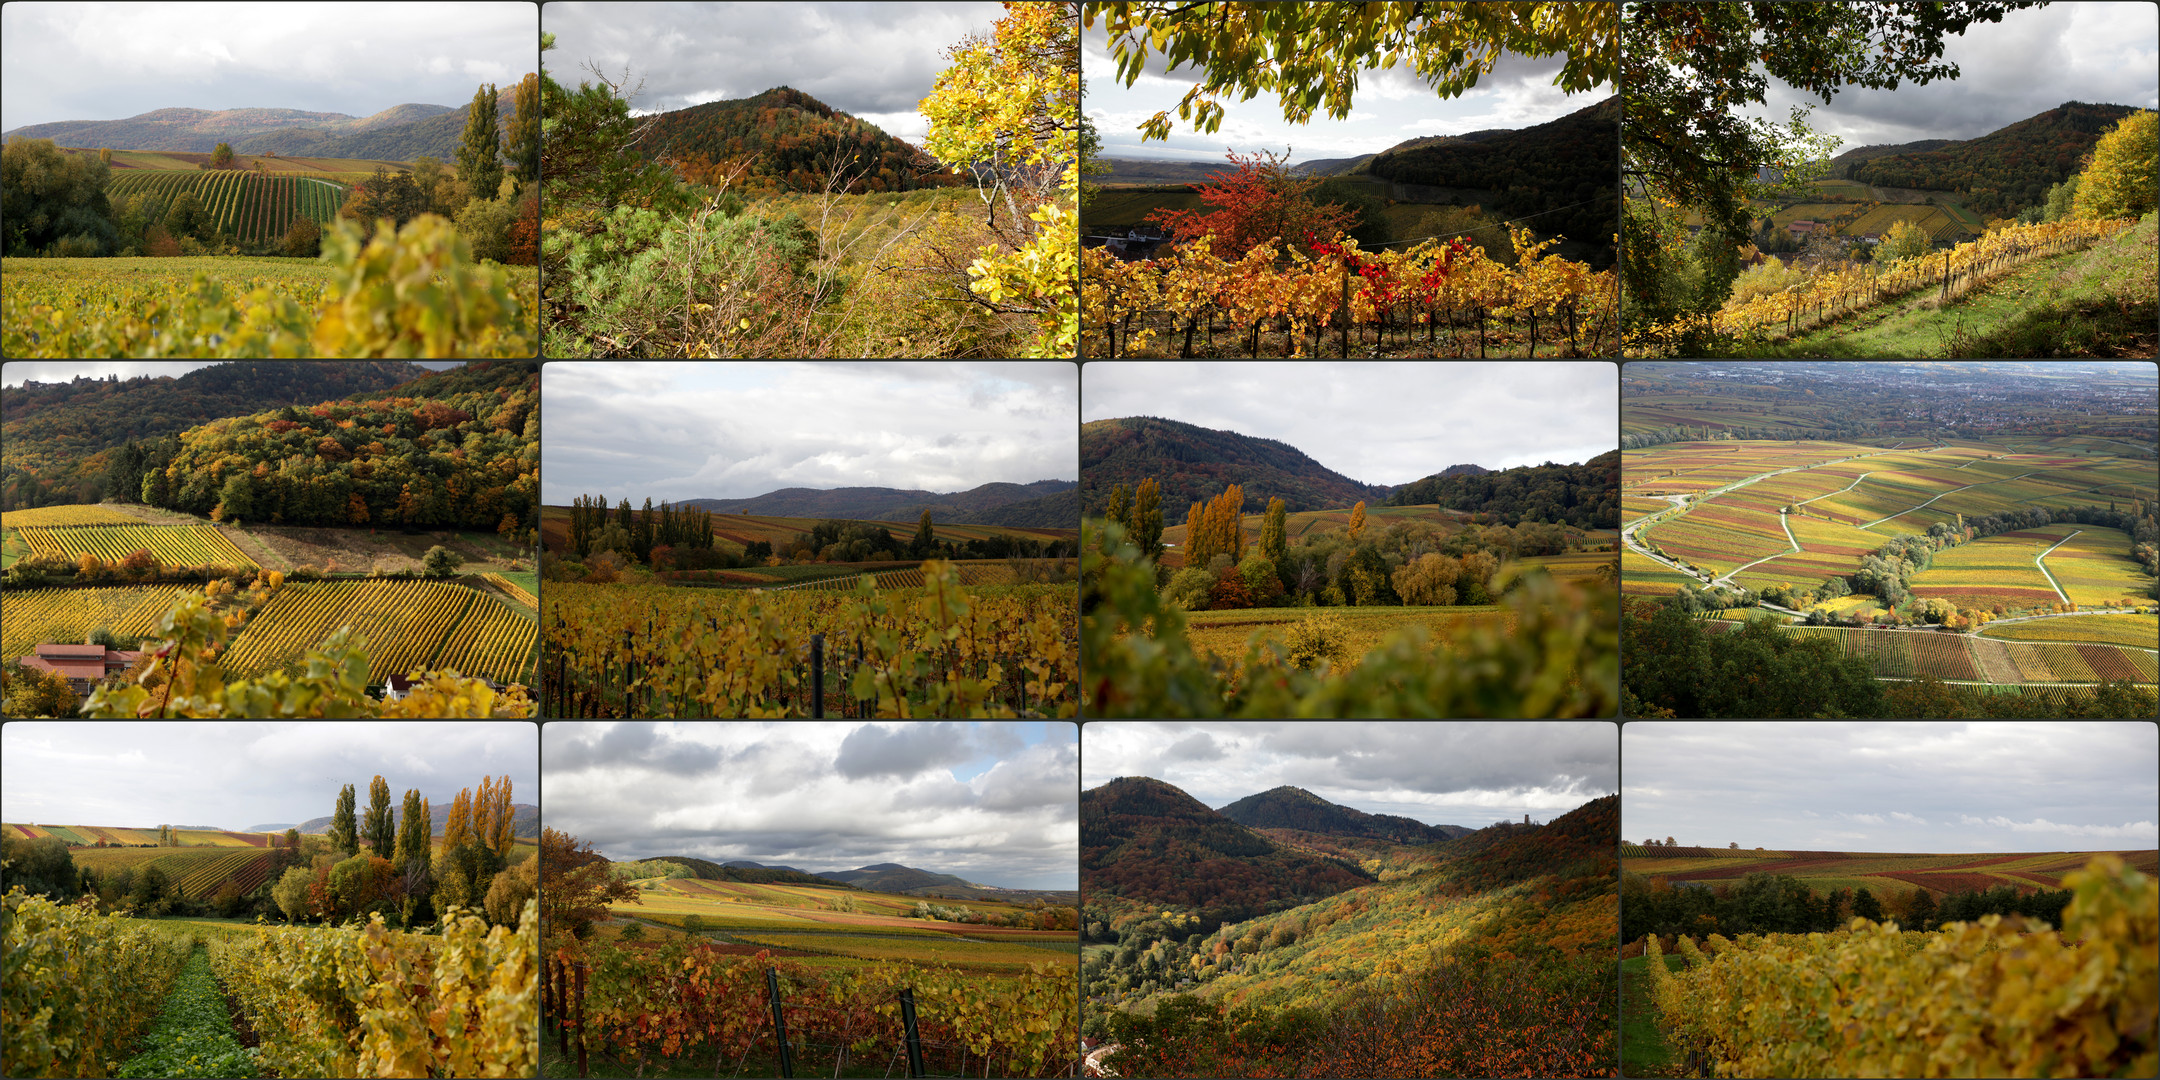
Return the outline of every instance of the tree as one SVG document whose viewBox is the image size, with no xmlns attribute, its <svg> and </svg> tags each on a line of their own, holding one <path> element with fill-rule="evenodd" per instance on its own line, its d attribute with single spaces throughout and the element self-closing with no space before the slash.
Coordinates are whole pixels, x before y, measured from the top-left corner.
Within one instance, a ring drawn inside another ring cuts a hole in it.
<svg viewBox="0 0 2160 1080">
<path fill-rule="evenodd" d="M 3 889 L 19 886 L 32 895 L 42 895 L 57 901 L 68 901 L 83 892 L 82 879 L 65 842 L 53 837 L 22 840 L 0 837 L 0 860 L 6 863 Z"/>
<path fill-rule="evenodd" d="M 182 192 L 172 201 L 163 223 L 165 230 L 175 238 L 186 236 L 200 240 L 207 239 L 214 227 L 214 219 L 201 205 L 195 193 L 191 190 Z"/>
<path fill-rule="evenodd" d="M 1152 476 L 1142 480 L 1136 492 L 1130 533 L 1132 541 L 1145 558 L 1152 560 L 1159 556 L 1161 548 L 1160 538 L 1163 530 L 1160 486 Z"/>
<path fill-rule="evenodd" d="M 931 512 L 926 509 L 921 514 L 918 527 L 910 546 L 910 553 L 913 557 L 920 558 L 926 557 L 934 552 L 936 547 L 933 529 Z"/>
<path fill-rule="evenodd" d="M 1262 529 L 1260 544 L 1261 553 L 1276 566 L 1282 565 L 1287 550 L 1286 505 L 1280 497 L 1270 497 Z"/>
<path fill-rule="evenodd" d="M 1886 264 L 1904 258 L 1927 253 L 1933 246 L 1931 234 L 1910 220 L 1900 220 L 1893 223 L 1884 235 L 1877 249 L 1877 259 Z"/>
<path fill-rule="evenodd" d="M 225 142 L 218 142 L 215 147 L 210 158 L 212 168 L 223 169 L 231 167 L 234 160 L 234 153 L 229 143 Z"/>
<path fill-rule="evenodd" d="M 4 254 L 11 256 L 39 255 L 66 238 L 78 238 L 74 245 L 93 244 L 92 256 L 109 250 L 119 236 L 106 190 L 110 169 L 104 162 L 85 155 L 62 154 L 51 140 L 16 137 L 11 137 L 0 151 L 0 229 L 4 229 Z"/>
<path fill-rule="evenodd" d="M 5 714 L 12 717 L 41 717 L 60 718 L 74 716 L 78 706 L 78 699 L 65 677 L 55 672 L 22 666 L 19 661 L 8 665 L 5 696 Z M 11 574 L 9 585 L 16 584 Z"/>
<path fill-rule="evenodd" d="M 2076 193 L 2082 179 L 2082 174 L 2074 174 L 2051 187 L 2048 193 L 2043 216 L 2045 221 L 2058 221 L 2074 216 L 2075 201 Z"/>
<path fill-rule="evenodd" d="M 455 214 L 460 207 L 448 205 L 451 193 L 446 190 L 452 182 L 453 178 L 451 173 L 440 160 L 430 155 L 422 155 L 414 159 L 410 173 L 414 185 L 420 194 L 422 207 L 425 211 L 451 216 Z"/>
<path fill-rule="evenodd" d="M 370 783 L 370 803 L 364 815 L 361 833 L 375 855 L 389 859 L 395 848 L 395 833 L 391 808 L 389 786 L 382 776 L 376 775 Z"/>
<path fill-rule="evenodd" d="M 417 789 L 410 789 L 403 795 L 394 859 L 395 863 L 402 868 L 416 862 L 426 865 L 431 859 L 432 822 L 430 808 Z"/>
<path fill-rule="evenodd" d="M 1361 500 L 1353 507 L 1348 528 L 1348 537 L 1351 542 L 1355 543 L 1366 526 L 1366 512 L 1365 503 Z"/>
<path fill-rule="evenodd" d="M 423 571 L 428 577 L 443 578 L 453 576 L 463 560 L 458 554 L 441 545 L 435 545 L 428 550 L 423 559 Z"/>
<path fill-rule="evenodd" d="M 1879 902 L 1868 889 L 1863 887 L 1857 890 L 1853 897 L 1852 912 L 1854 916 L 1879 922 L 1883 917 L 1883 912 Z"/>
<path fill-rule="evenodd" d="M 1931 893 L 1925 887 L 1916 889 L 1909 905 L 1909 929 L 1924 931 L 1931 931 L 1935 929 L 1936 921 L 1936 905 Z"/>
<path fill-rule="evenodd" d="M 490 924 L 516 927 L 525 905 L 537 892 L 539 863 L 537 858 L 528 858 L 496 875 L 483 900 L 482 907 Z"/>
<path fill-rule="evenodd" d="M 112 149 L 108 147 L 99 149 L 99 161 L 103 164 L 110 165 L 112 154 Z"/>
<path fill-rule="evenodd" d="M 287 869 L 272 888 L 272 900 L 289 921 L 297 923 L 311 914 L 309 902 L 308 886 L 313 874 L 310 868 L 295 866 Z"/>
<path fill-rule="evenodd" d="M 1105 516 L 1109 521 L 1114 522 L 1130 531 L 1132 525 L 1131 518 L 1131 492 L 1122 484 L 1116 484 L 1111 492 Z"/>
<path fill-rule="evenodd" d="M 466 128 L 457 153 L 458 175 L 467 182 L 470 198 L 495 198 L 504 173 L 499 156 L 501 146 L 497 112 L 498 92 L 494 84 L 485 84 L 477 90 L 472 101 Z"/>
<path fill-rule="evenodd" d="M 297 851 L 300 845 L 300 835 L 297 828 L 288 828 L 284 835 L 285 848 Z"/>
<path fill-rule="evenodd" d="M 682 210 L 689 198 L 670 167 L 640 155 L 621 152 L 623 147 L 636 145 L 655 121 L 630 116 L 630 102 L 643 88 L 629 86 L 627 75 L 613 81 L 594 69 L 595 82 L 580 82 L 574 91 L 555 81 L 544 65 L 541 74 L 542 111 L 541 176 L 552 230 L 596 232 L 604 228 L 604 217 L 619 206 Z M 556 48 L 554 34 L 541 32 L 542 55 Z"/>
<path fill-rule="evenodd" d="M 539 178 L 542 129 L 541 94 L 539 75 L 529 72 L 512 89 L 512 112 L 507 124 L 507 137 L 504 153 L 510 162 L 511 174 L 521 188 Z"/>
<path fill-rule="evenodd" d="M 1613 80 L 1618 62 L 1616 14 L 1612 5 L 1555 3 L 1307 3 L 1242 2 L 1195 5 L 1176 0 L 1093 2 L 1084 5 L 1087 27 L 1102 17 L 1121 81 L 1129 87 L 1150 67 L 1197 69 L 1203 76 L 1181 99 L 1177 115 L 1202 133 L 1218 130 L 1224 111 L 1214 98 L 1233 93 L 1246 100 L 1264 91 L 1277 95 L 1285 119 L 1302 125 L 1320 105 L 1336 121 L 1348 118 L 1360 70 L 1391 68 L 1405 62 L 1444 99 L 1459 96 L 1492 70 L 1505 51 L 1526 57 L 1567 56 L 1553 83 L 1572 95 Z M 1167 112 L 1159 112 L 1139 126 L 1147 139 L 1167 139 L 1172 126 Z"/>
<path fill-rule="evenodd" d="M 304 215 L 296 215 L 279 241 L 280 249 L 285 256 L 299 258 L 316 258 L 320 252 L 321 229 L 311 218 Z"/>
<path fill-rule="evenodd" d="M 443 841 L 444 851 L 476 842 L 476 831 L 474 827 L 471 789 L 461 789 L 454 798 L 446 819 Z"/>
<path fill-rule="evenodd" d="M 349 858 L 357 853 L 359 840 L 355 816 L 356 798 L 354 786 L 349 784 L 341 789 L 327 834 L 332 847 Z"/>
<path fill-rule="evenodd" d="M 1233 170 L 1210 174 L 1209 180 L 1200 186 L 1198 200 L 1213 210 L 1164 208 L 1151 212 L 1145 220 L 1160 224 L 1176 236 L 1186 238 L 1213 235 L 1217 241 L 1210 248 L 1233 259 L 1271 239 L 1308 246 L 1329 241 L 1353 224 L 1354 214 L 1340 206 L 1315 204 L 1310 194 L 1321 184 L 1320 178 L 1298 179 L 1289 173 L 1285 157 L 1263 150 L 1248 156 L 1229 151 Z"/>
<path fill-rule="evenodd" d="M 607 916 L 608 905 L 617 902 L 643 903 L 637 892 L 628 882 L 613 877 L 605 857 L 572 835 L 543 826 L 539 855 L 541 928 L 543 940 L 564 933 L 583 940 L 589 934 L 592 923 Z"/>
<path fill-rule="evenodd" d="M 2137 218 L 2156 209 L 2156 175 L 2160 172 L 2160 114 L 2145 109 L 2119 120 L 2093 147 L 2091 161 L 2083 173 L 2075 195 L 2075 217 L 2082 219 Z"/>
</svg>

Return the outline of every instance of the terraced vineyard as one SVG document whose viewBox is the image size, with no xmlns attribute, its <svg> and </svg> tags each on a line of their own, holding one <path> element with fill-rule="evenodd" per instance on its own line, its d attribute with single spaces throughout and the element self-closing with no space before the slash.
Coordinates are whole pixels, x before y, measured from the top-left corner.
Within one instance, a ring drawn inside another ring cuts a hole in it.
<svg viewBox="0 0 2160 1080">
<path fill-rule="evenodd" d="M 53 555 L 73 560 L 87 553 L 107 563 L 119 563 L 138 550 L 149 550 L 163 565 L 184 566 L 221 565 L 253 569 L 256 565 L 213 525 L 167 526 L 145 524 L 131 519 L 129 524 L 74 526 L 25 526 L 18 530 L 35 554 Z"/>
<path fill-rule="evenodd" d="M 371 681 L 423 669 L 454 667 L 462 674 L 515 682 L 526 677 L 538 623 L 477 590 L 438 581 L 340 581 L 291 583 L 258 612 L 232 644 L 224 660 L 228 672 L 252 676 L 286 667 L 337 629 L 347 626 L 366 638 Z"/>
<path fill-rule="evenodd" d="M 174 585 L 90 588 L 10 589 L 0 593 L 0 663 L 10 662 L 33 651 L 39 643 L 80 643 L 94 629 L 105 628 L 122 638 L 144 637 L 188 590 Z"/>
</svg>

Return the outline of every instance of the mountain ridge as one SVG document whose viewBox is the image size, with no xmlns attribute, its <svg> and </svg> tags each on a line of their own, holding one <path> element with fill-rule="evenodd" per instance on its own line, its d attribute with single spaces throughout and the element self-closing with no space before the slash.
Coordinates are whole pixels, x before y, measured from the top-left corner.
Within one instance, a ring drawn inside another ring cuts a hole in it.
<svg viewBox="0 0 2160 1080">
<path fill-rule="evenodd" d="M 957 493 L 883 487 L 785 488 L 744 499 L 687 499 L 677 505 L 703 508 L 719 514 L 744 513 L 763 516 L 902 522 L 916 519 L 927 509 L 939 523 L 1076 528 L 1079 522 L 1076 496 L 1071 495 L 1079 486 L 1077 481 L 1046 479 L 1029 483 L 991 482 Z M 1073 512 L 1059 517 L 1061 506 L 1071 503 Z"/>
<path fill-rule="evenodd" d="M 1252 829 L 1290 829 L 1336 836 L 1383 840 L 1395 843 L 1422 844 L 1451 840 L 1476 831 L 1460 825 L 1430 825 L 1407 817 L 1370 813 L 1332 802 L 1300 787 L 1285 785 L 1244 797 L 1217 809 L 1222 815 Z"/>
<path fill-rule="evenodd" d="M 241 107 L 218 110 L 171 106 L 116 120 L 64 121 L 26 125 L 0 133 L 0 138 L 50 139 L 60 146 L 138 151 L 211 152 L 219 142 L 230 143 L 236 153 L 407 160 L 427 153 L 451 161 L 471 105 L 454 107 L 424 103 L 401 103 L 366 116 L 271 107 Z M 398 153 L 347 151 L 388 149 Z M 510 110 L 503 108 L 504 124 Z"/>
<path fill-rule="evenodd" d="M 2005 215 L 2045 201 L 2049 188 L 2079 171 L 2083 158 L 2112 124 L 2141 110 L 2131 106 L 2070 101 L 1968 140 L 1925 140 L 1910 144 L 1895 144 L 1885 153 L 1874 147 L 1859 147 L 1831 159 L 1830 177 L 1880 186 L 1963 193 L 1968 207 L 1979 213 Z M 1927 143 L 1939 144 L 1925 149 L 1912 149 Z"/>
<path fill-rule="evenodd" d="M 792 87 L 778 86 L 748 98 L 719 100 L 646 115 L 636 148 L 648 157 L 673 163 L 683 178 L 715 185 L 739 166 L 743 167 L 731 186 L 755 194 L 783 191 L 823 191 L 830 171 L 844 161 L 857 191 L 900 191 L 956 185 L 963 181 L 920 148 Z"/>
<path fill-rule="evenodd" d="M 1269 497 L 1282 497 L 1290 512 L 1348 506 L 1359 501 L 1379 502 L 1394 490 L 1392 486 L 1364 484 L 1326 468 L 1302 451 L 1281 441 L 1149 416 L 1097 420 L 1082 425 L 1080 442 L 1082 481 L 1080 500 L 1085 513 L 1098 516 L 1106 510 L 1114 484 L 1135 490 L 1142 479 L 1154 478 L 1160 489 L 1165 524 L 1180 522 L 1191 503 L 1217 497 L 1232 483 L 1243 485 L 1246 513 L 1264 511 Z"/>
</svg>

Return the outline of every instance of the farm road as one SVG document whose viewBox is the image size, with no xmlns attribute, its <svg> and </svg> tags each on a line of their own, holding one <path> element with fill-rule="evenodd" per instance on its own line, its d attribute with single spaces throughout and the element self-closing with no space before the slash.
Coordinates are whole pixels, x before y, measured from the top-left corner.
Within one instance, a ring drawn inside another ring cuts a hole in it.
<svg viewBox="0 0 2160 1080">
<path fill-rule="evenodd" d="M 2035 557 L 2035 564 L 2044 574 L 2063 602 L 2070 603 L 2069 599 L 2045 565 L 2044 560 L 2046 556 L 2083 531 L 2075 530 L 2060 541 Z"/>
</svg>

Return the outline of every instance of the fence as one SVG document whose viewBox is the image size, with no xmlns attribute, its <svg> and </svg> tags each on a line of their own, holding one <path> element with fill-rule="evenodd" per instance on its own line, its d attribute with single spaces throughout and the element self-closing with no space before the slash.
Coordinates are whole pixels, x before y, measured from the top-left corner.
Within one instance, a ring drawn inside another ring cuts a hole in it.
<svg viewBox="0 0 2160 1080">
<path fill-rule="evenodd" d="M 897 1038 L 889 1055 L 864 1056 L 854 1049 L 877 1034 L 863 1029 L 881 1023 L 873 1012 L 843 1004 L 789 1003 L 779 968 L 767 967 L 764 979 L 764 1012 L 770 1021 L 763 1032 L 744 1046 L 729 1076 L 774 1075 L 791 1079 L 812 1063 L 822 1075 L 826 1061 L 832 1064 L 831 1076 L 872 1074 L 882 1060 L 883 1075 L 891 1076 L 901 1068 L 909 1078 L 1017 1075 L 1008 1055 L 1005 1072 L 993 1072 L 998 1060 L 996 1053 L 975 1054 L 964 1043 L 925 1036 L 912 986 L 895 992 L 900 1015 L 899 1030 L 884 1033 Z M 589 965 L 557 954 L 546 959 L 542 979 L 542 1042 L 551 1025 L 564 1062 L 575 1058 L 578 1078 L 590 1076 L 585 1003 Z M 714 1076 L 723 1073 L 722 1051 L 715 1051 Z M 636 1074 L 642 1078 L 647 1058 L 641 1049 Z M 766 1048 L 768 1057 L 752 1062 L 752 1053 Z M 678 1056 L 687 1057 L 697 1048 L 684 1044 Z M 947 1067 L 951 1071 L 932 1071 L 933 1067 Z"/>
</svg>

